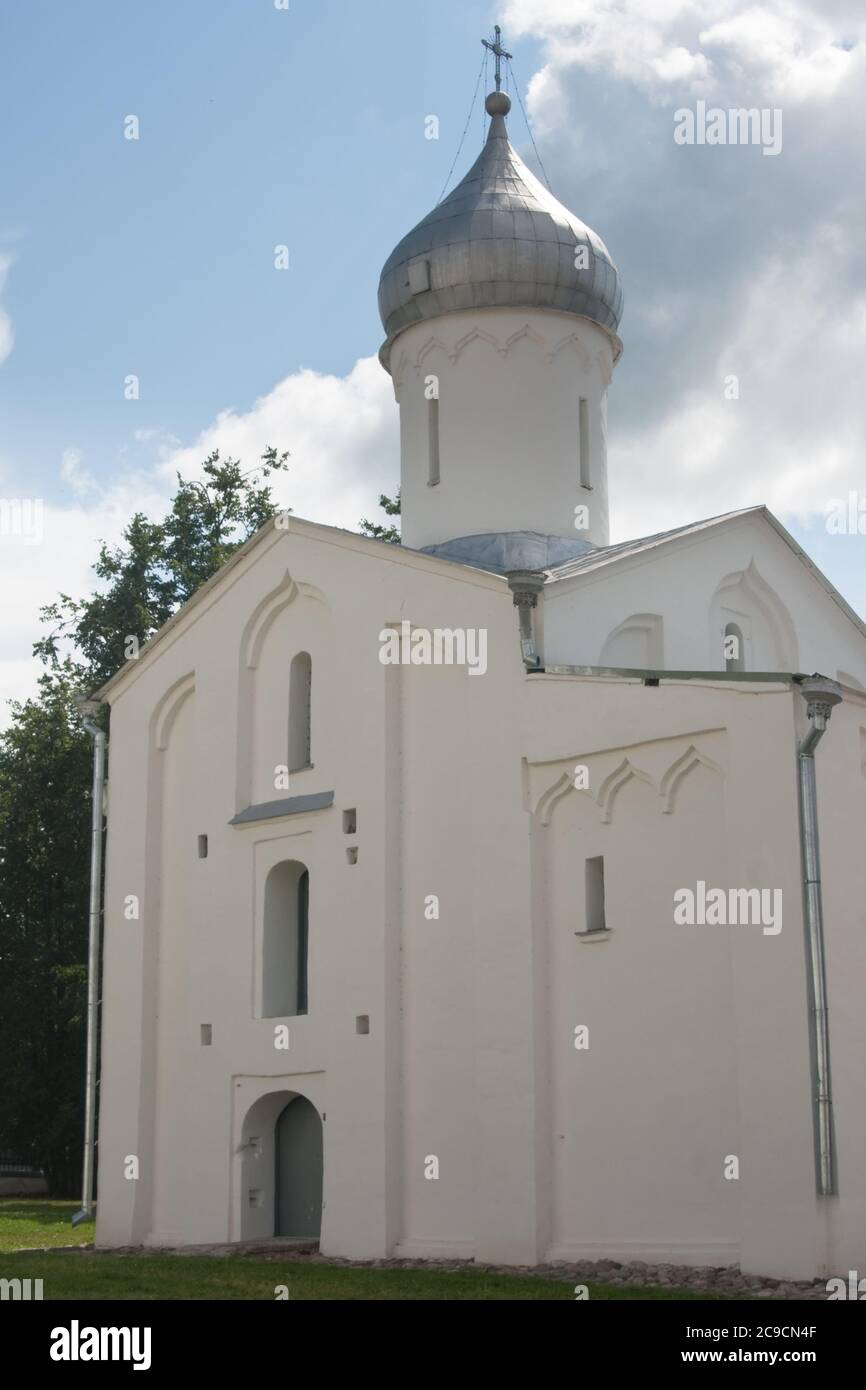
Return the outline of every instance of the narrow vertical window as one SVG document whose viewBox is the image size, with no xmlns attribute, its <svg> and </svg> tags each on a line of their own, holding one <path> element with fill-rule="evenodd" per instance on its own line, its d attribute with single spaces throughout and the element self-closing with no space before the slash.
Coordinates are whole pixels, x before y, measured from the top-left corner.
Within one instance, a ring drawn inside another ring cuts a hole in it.
<svg viewBox="0 0 866 1390">
<path fill-rule="evenodd" d="M 266 878 L 264 892 L 264 913 L 261 970 L 261 1017 L 293 1017 L 308 1012 L 309 875 L 305 866 L 297 861 L 283 861 L 272 868 Z"/>
<path fill-rule="evenodd" d="M 736 623 L 728 623 L 725 628 L 724 635 L 725 670 L 730 672 L 745 671 L 744 641 L 742 631 Z"/>
<path fill-rule="evenodd" d="M 297 944 L 297 983 L 296 1014 L 306 1014 L 308 1006 L 308 920 L 309 898 L 309 873 L 305 869 L 298 882 L 298 890 L 297 919 L 298 923 Z"/>
<path fill-rule="evenodd" d="M 581 486 L 589 489 L 592 485 L 591 480 L 588 402 L 585 398 L 579 398 L 579 476 Z"/>
<path fill-rule="evenodd" d="M 604 876 L 604 860 L 602 856 L 586 859 L 585 882 L 586 908 L 586 932 L 606 931 Z"/>
<path fill-rule="evenodd" d="M 439 397 L 428 400 L 428 486 L 437 486 L 440 481 L 439 416 Z"/>
<path fill-rule="evenodd" d="M 311 658 L 308 652 L 300 652 L 293 658 L 290 670 L 289 695 L 289 772 L 297 772 L 311 766 Z"/>
</svg>

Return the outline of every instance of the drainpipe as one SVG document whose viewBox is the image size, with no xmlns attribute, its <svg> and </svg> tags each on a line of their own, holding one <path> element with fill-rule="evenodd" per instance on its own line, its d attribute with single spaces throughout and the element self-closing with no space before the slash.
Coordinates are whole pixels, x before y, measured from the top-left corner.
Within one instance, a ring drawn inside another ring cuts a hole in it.
<svg viewBox="0 0 866 1390">
<path fill-rule="evenodd" d="M 816 777 L 814 752 L 828 726 L 833 707 L 842 701 L 841 687 L 834 681 L 815 675 L 802 681 L 801 694 L 806 701 L 809 729 L 798 748 L 800 826 L 803 864 L 804 899 L 810 1010 L 810 1041 L 814 1111 L 817 1191 L 822 1196 L 834 1195 L 836 1190 L 827 997 Z"/>
<path fill-rule="evenodd" d="M 541 659 L 536 648 L 532 614 L 537 605 L 537 598 L 544 586 L 544 577 L 542 573 L 520 570 L 508 572 L 506 578 L 513 597 L 513 602 L 518 611 L 521 651 L 526 671 L 541 669 Z"/>
<path fill-rule="evenodd" d="M 95 1141 L 97 1090 L 99 965 L 101 927 L 101 896 L 103 833 L 103 811 L 106 735 L 91 719 L 101 710 L 101 702 L 79 695 L 73 697 L 86 731 L 93 741 L 93 763 L 88 965 L 84 1159 L 81 1208 L 72 1218 L 73 1225 L 92 1218 L 94 1209 L 93 1194 L 95 1167 Z"/>
</svg>

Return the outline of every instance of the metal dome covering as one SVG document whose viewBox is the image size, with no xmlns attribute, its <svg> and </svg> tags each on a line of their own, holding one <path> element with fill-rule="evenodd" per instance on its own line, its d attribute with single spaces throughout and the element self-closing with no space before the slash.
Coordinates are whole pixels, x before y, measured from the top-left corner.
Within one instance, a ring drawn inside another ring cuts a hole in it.
<svg viewBox="0 0 866 1390">
<path fill-rule="evenodd" d="M 510 144 L 503 114 L 493 114 L 484 150 L 464 178 L 444 200 L 401 240 L 383 267 L 379 288 L 379 311 L 387 337 L 379 356 L 387 369 L 394 337 L 411 325 L 452 311 L 488 307 L 548 308 L 573 313 L 592 320 L 613 336 L 617 356 L 622 347 L 616 335 L 622 311 L 622 291 L 618 272 L 602 240 L 554 198 L 533 175 Z M 586 257 L 575 256 L 579 247 L 586 247 Z M 500 112 L 508 106 L 500 104 L 488 108 Z M 585 259 L 586 268 L 575 265 Z"/>
</svg>

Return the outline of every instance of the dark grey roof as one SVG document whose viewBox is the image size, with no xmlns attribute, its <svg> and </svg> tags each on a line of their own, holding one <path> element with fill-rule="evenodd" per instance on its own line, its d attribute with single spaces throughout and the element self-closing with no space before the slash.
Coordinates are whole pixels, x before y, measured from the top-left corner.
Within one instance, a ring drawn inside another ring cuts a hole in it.
<svg viewBox="0 0 866 1390">
<path fill-rule="evenodd" d="M 501 575 L 520 570 L 535 572 L 548 570 L 592 549 L 588 541 L 575 537 L 554 536 L 528 531 L 474 534 L 423 547 L 421 552 Z"/>
<path fill-rule="evenodd" d="M 379 356 L 387 368 L 392 340 L 404 327 L 456 310 L 484 307 L 543 307 L 569 312 L 591 319 L 616 337 L 622 310 L 622 290 L 617 270 L 602 240 L 548 192 L 525 165 L 508 140 L 504 115 L 493 115 L 484 149 L 466 176 L 445 199 L 401 240 L 384 265 L 379 285 L 379 308 L 387 339 Z M 587 268 L 577 269 L 575 252 L 578 247 L 586 247 Z"/>
</svg>

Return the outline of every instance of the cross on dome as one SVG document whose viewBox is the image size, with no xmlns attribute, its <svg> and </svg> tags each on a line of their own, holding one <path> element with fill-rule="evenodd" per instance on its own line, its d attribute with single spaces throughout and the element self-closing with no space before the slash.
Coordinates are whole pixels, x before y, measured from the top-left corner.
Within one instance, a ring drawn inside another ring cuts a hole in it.
<svg viewBox="0 0 866 1390">
<path fill-rule="evenodd" d="M 502 46 L 501 41 L 501 29 L 499 25 L 495 25 L 495 38 L 492 42 L 482 38 L 482 44 L 489 50 L 494 53 L 496 59 L 495 70 L 495 88 L 497 92 L 501 90 L 501 75 L 500 62 L 501 58 L 511 59 L 513 55 L 505 50 Z"/>
</svg>

